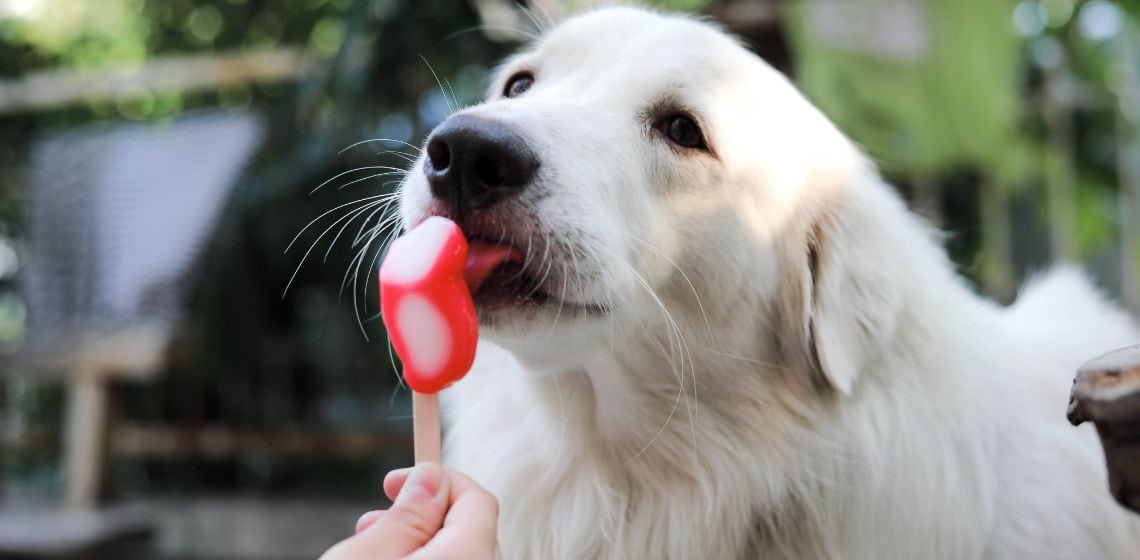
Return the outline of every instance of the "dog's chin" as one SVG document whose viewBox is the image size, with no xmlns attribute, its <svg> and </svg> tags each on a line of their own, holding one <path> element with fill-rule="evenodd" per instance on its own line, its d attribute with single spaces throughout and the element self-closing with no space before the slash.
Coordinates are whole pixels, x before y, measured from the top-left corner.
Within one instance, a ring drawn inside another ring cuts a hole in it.
<svg viewBox="0 0 1140 560">
<path fill-rule="evenodd" d="M 507 263 L 491 273 L 474 292 L 472 296 L 481 327 L 495 329 L 522 327 L 539 322 L 554 299 L 543 288 L 540 281 L 518 263 Z"/>
<path fill-rule="evenodd" d="M 493 271 L 472 295 L 482 335 L 497 342 L 524 341 L 537 336 L 545 337 L 556 336 L 559 331 L 579 328 L 583 322 L 597 321 L 609 312 L 604 306 L 571 301 L 559 295 L 560 291 L 549 288 L 554 284 L 561 286 L 561 280 L 551 280 L 547 274 L 542 280 L 516 263 L 508 263 Z"/>
</svg>

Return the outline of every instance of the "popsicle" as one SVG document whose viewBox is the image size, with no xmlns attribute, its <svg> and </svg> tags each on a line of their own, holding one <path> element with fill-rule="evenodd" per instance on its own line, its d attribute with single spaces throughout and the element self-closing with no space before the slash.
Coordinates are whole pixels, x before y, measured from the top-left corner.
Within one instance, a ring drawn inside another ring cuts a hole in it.
<svg viewBox="0 0 1140 560">
<path fill-rule="evenodd" d="M 520 252 L 509 246 L 478 241 L 469 245 L 460 228 L 448 219 L 436 216 L 427 219 L 392 243 L 379 272 L 382 317 L 394 348 L 404 364 L 404 379 L 413 392 L 413 424 L 416 462 L 440 462 L 440 433 L 438 392 L 464 377 L 473 363 L 478 337 L 478 322 L 471 294 L 497 267 L 510 260 L 521 260 Z"/>
</svg>

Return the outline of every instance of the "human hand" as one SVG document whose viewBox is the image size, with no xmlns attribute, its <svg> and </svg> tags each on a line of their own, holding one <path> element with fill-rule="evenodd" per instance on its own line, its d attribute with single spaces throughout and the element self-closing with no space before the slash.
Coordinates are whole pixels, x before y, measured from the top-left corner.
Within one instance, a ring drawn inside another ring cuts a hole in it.
<svg viewBox="0 0 1140 560">
<path fill-rule="evenodd" d="M 497 532 L 498 504 L 496 499 L 467 476 L 446 470 L 434 463 L 421 463 L 415 467 L 392 471 L 385 478 L 384 489 L 387 496 L 395 501 L 390 509 L 366 512 L 357 523 L 357 534 L 339 543 L 327 551 L 319 560 L 449 560 L 460 558 L 475 560 L 490 560 L 497 557 Z"/>
</svg>

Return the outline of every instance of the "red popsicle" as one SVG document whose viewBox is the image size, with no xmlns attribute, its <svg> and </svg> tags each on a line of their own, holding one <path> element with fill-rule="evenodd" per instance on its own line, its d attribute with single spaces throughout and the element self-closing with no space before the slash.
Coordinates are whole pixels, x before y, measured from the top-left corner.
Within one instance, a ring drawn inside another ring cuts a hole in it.
<svg viewBox="0 0 1140 560">
<path fill-rule="evenodd" d="M 473 364 L 478 338 L 478 324 L 471 293 L 498 266 L 510 260 L 521 260 L 521 255 L 508 245 L 476 242 L 470 246 L 457 225 L 446 218 L 430 217 L 392 243 L 379 272 L 382 317 L 394 347 L 404 364 L 404 378 L 412 391 L 416 454 L 416 462 L 427 461 L 440 462 L 440 443 L 437 392 L 462 378 Z"/>
</svg>

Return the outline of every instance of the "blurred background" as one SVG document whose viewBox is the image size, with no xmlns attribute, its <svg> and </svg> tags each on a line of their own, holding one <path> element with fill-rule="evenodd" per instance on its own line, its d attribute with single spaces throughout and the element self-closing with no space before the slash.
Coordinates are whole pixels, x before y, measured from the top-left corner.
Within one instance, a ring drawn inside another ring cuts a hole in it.
<svg viewBox="0 0 1140 560">
<path fill-rule="evenodd" d="M 489 67 L 541 29 L 590 3 L 563 0 L 0 0 L 0 558 L 310 559 L 350 532 L 359 512 L 384 505 L 378 483 L 388 469 L 410 463 L 410 407 L 377 315 L 374 265 L 391 230 L 387 199 L 426 133 L 454 109 L 481 97 Z M 1140 314 L 1140 5 L 1132 0 L 804 0 L 800 1 L 672 0 L 652 5 L 716 16 L 768 61 L 785 72 L 872 155 L 913 207 L 949 232 L 945 243 L 962 271 L 983 292 L 1008 302 L 1023 280 L 1057 258 L 1084 263 L 1108 292 Z"/>
</svg>

